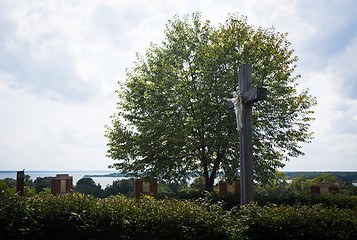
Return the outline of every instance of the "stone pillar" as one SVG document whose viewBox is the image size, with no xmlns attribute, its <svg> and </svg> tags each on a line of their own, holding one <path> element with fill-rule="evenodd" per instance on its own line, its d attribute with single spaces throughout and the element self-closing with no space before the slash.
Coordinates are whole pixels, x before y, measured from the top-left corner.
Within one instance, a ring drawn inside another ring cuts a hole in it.
<svg viewBox="0 0 357 240">
<path fill-rule="evenodd" d="M 141 179 L 135 179 L 134 182 L 134 198 L 137 199 L 138 199 L 143 191 L 143 183 Z"/>
<path fill-rule="evenodd" d="M 24 179 L 25 177 L 24 170 L 22 171 L 17 171 L 17 175 L 16 188 L 16 193 L 20 196 L 24 196 Z"/>
<path fill-rule="evenodd" d="M 227 182 L 219 182 L 219 194 L 224 196 L 228 194 L 228 191 Z"/>
<path fill-rule="evenodd" d="M 311 185 L 310 187 L 312 195 L 313 194 L 319 194 L 334 193 L 338 193 L 339 191 L 339 190 L 338 186 L 334 185 L 333 185 L 330 183 L 324 182 L 326 183 L 319 183 L 315 185 Z"/>
<path fill-rule="evenodd" d="M 329 192 L 334 193 L 339 193 L 339 189 L 338 186 L 333 186 L 335 185 L 329 187 Z"/>
<path fill-rule="evenodd" d="M 230 184 L 229 184 L 226 182 L 219 182 L 219 194 L 224 196 L 230 193 L 233 194 L 241 193 L 240 192 L 240 183 L 234 182 L 236 183 Z"/>
<path fill-rule="evenodd" d="M 52 178 L 52 180 L 51 193 L 54 195 L 60 195 L 73 192 L 72 191 L 73 183 L 73 177 L 68 174 L 57 174 L 56 177 Z"/>
<path fill-rule="evenodd" d="M 320 194 L 320 187 L 316 186 L 317 185 L 314 185 L 310 186 L 310 187 L 312 195 L 313 194 Z"/>
<path fill-rule="evenodd" d="M 142 179 L 135 179 L 134 184 L 134 197 L 135 199 L 139 199 L 141 195 L 145 195 L 154 196 L 157 194 L 157 180 L 155 179 L 146 179 L 140 178 Z"/>
</svg>

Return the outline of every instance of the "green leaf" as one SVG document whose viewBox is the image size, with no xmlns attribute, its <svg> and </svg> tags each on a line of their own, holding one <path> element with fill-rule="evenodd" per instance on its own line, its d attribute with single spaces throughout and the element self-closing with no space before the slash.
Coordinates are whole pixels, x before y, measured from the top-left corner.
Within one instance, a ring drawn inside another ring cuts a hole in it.
<svg viewBox="0 0 357 240">
<path fill-rule="evenodd" d="M 308 130 L 313 117 L 311 107 L 317 103 L 306 89 L 299 93 L 296 88 L 300 75 L 294 75 L 297 59 L 287 39 L 287 34 L 281 34 L 273 29 L 255 28 L 247 23 L 247 18 L 232 14 L 225 23 L 215 28 L 209 21 L 203 22 L 199 13 L 194 13 L 191 17 L 187 16 L 183 18 L 176 17 L 167 23 L 166 36 L 161 45 L 151 44 L 144 56 L 138 56 L 133 68 L 127 70 L 127 77 L 118 90 L 118 113 L 112 116 L 112 126 L 107 127 L 106 134 L 109 149 L 106 155 L 116 161 L 112 166 L 124 173 L 130 173 L 172 180 L 184 180 L 193 174 L 205 177 L 205 189 L 212 190 L 217 173 L 224 173 L 230 179 L 237 179 L 239 172 L 239 137 L 236 129 L 235 114 L 225 108 L 225 98 L 230 97 L 238 84 L 238 68 L 240 64 L 253 64 L 253 86 L 265 87 L 269 90 L 267 100 L 253 104 L 253 132 L 255 171 L 256 181 L 267 182 L 274 178 L 275 170 L 284 166 L 284 162 L 303 153 L 300 148 L 300 143 L 309 142 L 312 138 L 312 133 Z"/>
</svg>

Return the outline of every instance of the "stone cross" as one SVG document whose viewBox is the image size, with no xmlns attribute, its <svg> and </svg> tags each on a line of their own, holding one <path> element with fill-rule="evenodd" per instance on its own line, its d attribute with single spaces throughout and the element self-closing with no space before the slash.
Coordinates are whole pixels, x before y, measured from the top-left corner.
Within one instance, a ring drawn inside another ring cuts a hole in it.
<svg viewBox="0 0 357 240">
<path fill-rule="evenodd" d="M 253 155 L 252 132 L 252 104 L 255 102 L 266 99 L 267 89 L 259 87 L 252 89 L 252 66 L 249 64 L 244 64 L 239 67 L 239 93 L 235 92 L 233 94 L 233 98 L 228 99 L 228 108 L 234 108 L 236 112 L 237 122 L 237 127 L 239 132 L 240 138 L 240 182 L 241 202 L 241 206 L 253 201 L 254 201 L 254 193 L 253 170 Z"/>
</svg>

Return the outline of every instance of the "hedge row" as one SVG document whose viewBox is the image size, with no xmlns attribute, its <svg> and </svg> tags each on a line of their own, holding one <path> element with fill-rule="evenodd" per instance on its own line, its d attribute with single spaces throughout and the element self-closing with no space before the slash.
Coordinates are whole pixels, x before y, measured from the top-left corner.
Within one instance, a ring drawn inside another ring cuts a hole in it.
<svg viewBox="0 0 357 240">
<path fill-rule="evenodd" d="M 138 200 L 117 196 L 103 199 L 77 194 L 55 197 L 50 195 L 25 198 L 16 196 L 2 192 L 0 196 L 0 239 L 157 239 L 334 239 L 357 239 L 357 215 L 355 210 L 346 208 L 328 207 L 321 205 L 305 205 L 297 204 L 292 206 L 276 205 L 237 207 L 227 212 L 218 204 L 212 204 L 208 201 L 203 199 L 195 201 L 169 199 L 157 200 L 148 197 Z"/>
<path fill-rule="evenodd" d="M 225 239 L 236 238 L 237 234 L 233 231 L 234 225 L 225 211 L 215 205 L 211 206 L 207 204 L 196 204 L 188 201 L 170 200 L 164 200 L 158 201 L 148 197 L 138 200 L 118 196 L 101 199 L 86 195 L 77 194 L 55 197 L 50 195 L 25 198 L 7 194 L 2 194 L 0 208 L 0 219 L 1 239 Z"/>
<path fill-rule="evenodd" d="M 241 224 L 245 227 L 244 236 L 248 239 L 312 239 L 316 240 L 333 239 L 344 239 L 348 240 L 357 239 L 357 216 L 356 211 L 348 209 L 341 209 L 334 207 L 327 208 L 322 205 L 312 205 L 314 206 L 296 204 L 295 206 L 273 205 L 269 205 L 262 207 L 252 206 L 244 208 L 240 211 L 241 219 Z"/>
<path fill-rule="evenodd" d="M 298 203 L 304 205 L 308 205 L 313 206 L 311 205 L 321 204 L 326 207 L 335 207 L 345 209 L 357 210 L 357 196 L 349 196 L 337 194 L 323 194 L 319 195 L 311 194 L 292 194 L 286 195 L 288 194 L 283 194 L 275 196 L 276 195 L 270 195 L 256 194 L 255 199 L 259 205 L 263 206 L 272 203 L 280 205 L 288 205 L 292 206 Z"/>
<path fill-rule="evenodd" d="M 333 207 L 357 210 L 357 196 L 349 196 L 338 194 L 323 194 L 319 195 L 311 194 L 278 194 L 280 195 L 272 194 L 267 194 L 255 193 L 255 200 L 259 206 L 264 206 L 268 204 L 286 205 L 293 206 L 297 204 L 308 205 L 312 206 L 315 205 L 320 204 L 326 207 Z M 168 197 L 170 198 L 177 199 L 189 200 L 207 197 L 209 198 L 211 202 L 217 203 L 218 202 L 223 202 L 224 210 L 230 210 L 234 207 L 240 204 L 240 194 L 229 194 L 225 196 L 215 193 L 208 193 L 197 191 L 192 191 L 188 192 L 168 193 L 159 194 L 155 197 L 158 199 L 164 199 Z"/>
</svg>

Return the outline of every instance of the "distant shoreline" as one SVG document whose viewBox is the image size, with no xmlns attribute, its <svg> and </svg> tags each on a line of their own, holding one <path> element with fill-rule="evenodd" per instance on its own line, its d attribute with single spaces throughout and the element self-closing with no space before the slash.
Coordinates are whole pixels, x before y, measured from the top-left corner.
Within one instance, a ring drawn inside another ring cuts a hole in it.
<svg viewBox="0 0 357 240">
<path fill-rule="evenodd" d="M 25 174 L 26 172 L 31 173 L 59 173 L 63 172 L 76 173 L 83 173 L 81 172 L 90 173 L 90 172 L 97 173 L 115 173 L 114 171 L 106 170 L 71 170 L 54 170 L 46 171 L 30 170 L 26 170 L 25 168 Z M 17 171 L 17 170 L 0 170 L 0 173 L 16 173 Z"/>
<path fill-rule="evenodd" d="M 84 170 L 76 171 L 75 170 L 69 171 L 26 171 L 26 168 L 25 171 L 25 175 L 29 175 L 32 180 L 36 180 L 39 176 L 39 178 L 50 177 L 54 177 L 58 174 L 68 174 L 73 177 L 73 183 L 74 185 L 82 178 L 86 175 L 95 175 L 102 176 L 100 177 L 90 177 L 97 183 L 95 184 L 99 184 L 104 187 L 108 185 L 112 184 L 112 182 L 116 180 L 121 179 L 121 177 L 103 177 L 101 177 L 106 175 L 112 173 L 116 173 L 112 170 L 102 171 L 82 171 Z M 9 178 L 16 179 L 17 173 L 17 171 L 0 171 L 0 180 L 2 179 Z"/>
<path fill-rule="evenodd" d="M 110 174 L 100 175 L 85 175 L 83 176 L 87 178 L 92 177 L 128 177 L 127 175 L 118 173 L 108 173 Z"/>
<path fill-rule="evenodd" d="M 306 179 L 312 179 L 320 175 L 325 174 L 329 174 L 340 179 L 344 182 L 348 182 L 357 183 L 357 171 L 280 171 L 285 174 L 288 179 L 290 179 L 301 176 L 305 176 Z M 60 171 L 26 171 L 25 169 L 25 174 L 31 175 L 35 174 L 39 174 L 41 175 L 47 173 L 55 176 L 56 174 L 65 173 L 73 174 L 77 173 L 78 174 L 83 173 L 82 177 L 91 178 L 126 178 L 130 176 L 109 170 L 107 171 L 104 170 L 100 171 L 86 171 L 82 170 Z M 16 176 L 17 171 L 5 170 L 0 171 L 0 175 L 9 174 Z"/>
</svg>

